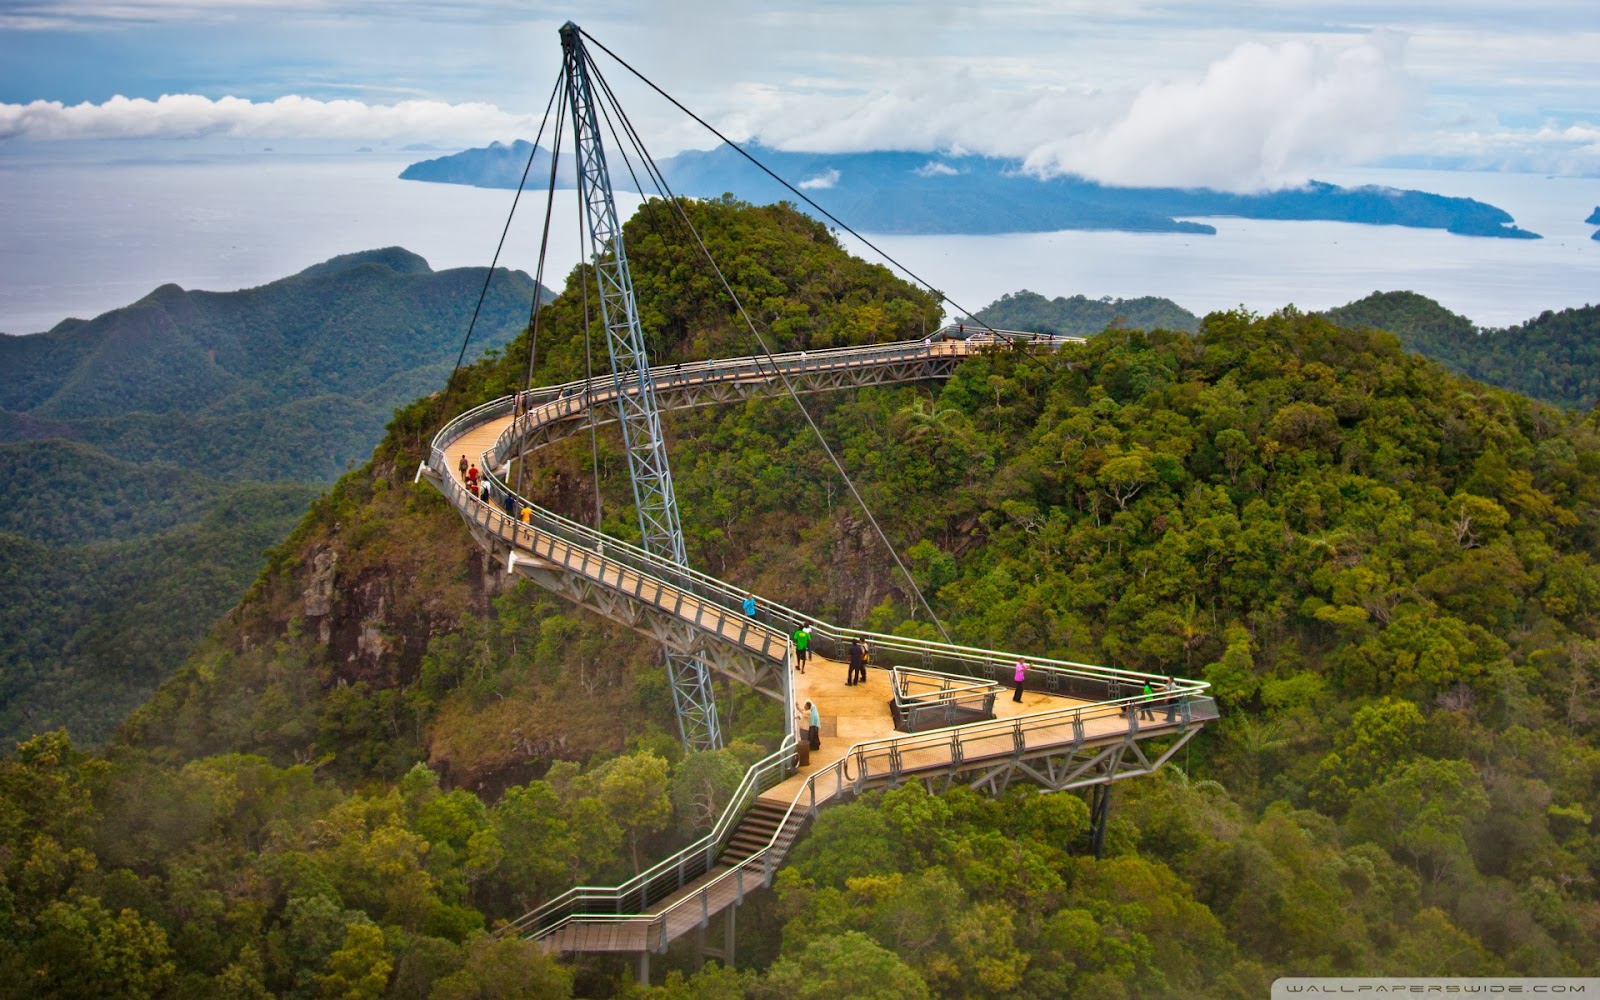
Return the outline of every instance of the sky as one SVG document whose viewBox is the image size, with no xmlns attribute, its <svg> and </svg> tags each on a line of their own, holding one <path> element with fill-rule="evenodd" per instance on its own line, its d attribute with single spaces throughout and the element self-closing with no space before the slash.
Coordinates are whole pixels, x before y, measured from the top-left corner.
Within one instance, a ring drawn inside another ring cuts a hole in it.
<svg viewBox="0 0 1600 1000">
<path fill-rule="evenodd" d="M 0 0 L 0 155 L 238 155 L 297 144 L 342 149 L 453 149 L 533 136 L 560 66 L 558 26 L 568 18 L 733 138 L 786 149 L 967 151 L 1016 158 L 1040 176 L 1071 173 L 1114 184 L 1207 186 L 1237 191 L 1282 187 L 1344 166 L 1407 165 L 1600 177 L 1600 2 L 1593 0 L 989 0 L 962 2 L 891 0 L 594 0 L 581 6 L 500 0 Z M 601 54 L 597 60 L 658 156 L 715 142 Z"/>
</svg>

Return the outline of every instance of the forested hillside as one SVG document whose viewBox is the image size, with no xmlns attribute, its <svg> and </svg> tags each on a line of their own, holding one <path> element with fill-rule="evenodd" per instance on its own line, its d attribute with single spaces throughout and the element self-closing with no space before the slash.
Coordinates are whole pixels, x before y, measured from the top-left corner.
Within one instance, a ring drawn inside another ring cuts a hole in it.
<svg viewBox="0 0 1600 1000">
<path fill-rule="evenodd" d="M 76 442 L 0 443 L 0 591 L 0 732 L 12 741 L 64 725 L 81 739 L 102 740 L 183 660 L 192 645 L 241 594 L 260 569 L 263 552 L 285 537 L 320 491 L 313 486 L 290 483 L 223 483 L 198 472 L 167 466 L 122 462 Z"/>
<path fill-rule="evenodd" d="M 0 402 L 6 438 L 67 438 L 85 441 L 127 461 L 162 461 L 230 479 L 330 481 L 366 457 L 394 407 L 436 387 L 448 373 L 484 283 L 484 270 L 472 267 L 434 273 L 423 259 L 398 247 L 341 256 L 260 288 L 218 293 L 163 286 L 138 302 L 88 321 L 68 319 L 46 334 L 0 337 Z M 528 275 L 501 270 L 491 285 L 474 335 L 479 350 L 501 345 L 525 325 L 535 291 Z"/>
<path fill-rule="evenodd" d="M 141 995 L 537 996 L 1260 997 L 1279 974 L 1598 974 L 1600 843 L 1592 806 L 1600 797 L 1600 422 L 1453 376 L 1384 335 L 1289 311 L 1268 317 L 1213 313 L 1195 334 L 1112 330 L 1050 358 L 1003 352 L 965 362 L 948 384 L 824 394 L 807 400 L 958 640 L 1211 679 L 1226 712 L 1161 778 L 1119 784 L 1105 858 L 1085 855 L 1083 801 L 1017 789 L 1003 802 L 908 788 L 825 810 L 770 894 L 755 894 L 740 913 L 740 970 L 711 970 L 646 991 L 627 987 L 622 963 L 555 964 L 531 946 L 482 932 L 572 884 L 621 876 L 703 828 L 755 746 L 684 757 L 670 738 L 670 698 L 650 644 L 527 588 L 482 560 L 452 511 L 411 473 L 443 418 L 519 384 L 529 345 L 521 340 L 396 415 L 371 464 L 344 477 L 276 553 L 246 600 L 98 759 L 41 736 L 0 765 L 0 868 L 5 882 L 0 988 L 19 995 L 129 990 Z M 695 565 L 837 620 L 925 633 L 791 407 L 772 401 L 692 412 L 670 421 L 678 492 Z M 917 332 L 937 307 L 881 270 L 849 260 L 824 229 L 784 209 L 709 202 L 690 209 L 741 294 L 784 348 L 892 339 Z M 643 214 L 628 223 L 633 270 L 660 361 L 751 351 L 746 334 L 696 262 Z M 563 379 L 583 367 L 577 276 L 542 326 L 538 380 Z M 553 451 L 533 491 L 580 518 L 593 497 L 585 443 Z M 729 706 L 733 732 L 757 740 L 779 725 L 769 704 L 746 695 Z M 612 444 L 601 454 L 608 522 L 626 531 L 624 464 Z"/>
<path fill-rule="evenodd" d="M 1193 333 L 1198 327 L 1200 318 L 1168 299 L 1148 295 L 1132 299 L 1110 298 L 1090 299 L 1082 295 L 1050 299 L 1031 291 L 1024 290 L 1006 295 L 977 312 L 976 318 L 993 327 L 1069 336 L 1089 336 L 1114 327 L 1132 329 L 1165 329 Z"/>
<path fill-rule="evenodd" d="M 1396 334 L 1406 346 L 1434 358 L 1454 370 L 1479 380 L 1565 407 L 1590 410 L 1600 398 L 1600 304 L 1546 312 L 1519 325 L 1506 328 L 1476 328 L 1469 319 L 1450 312 L 1432 300 L 1412 292 L 1376 293 L 1327 313 L 1340 324 L 1375 327 Z"/>
<path fill-rule="evenodd" d="M 264 551 L 285 538 L 324 483 L 366 458 L 395 407 L 437 387 L 447 374 L 484 282 L 484 268 L 433 272 L 421 258 L 397 248 L 338 257 L 287 279 L 237 293 L 188 292 L 166 285 L 139 302 L 89 321 L 69 320 L 47 334 L 0 338 L 0 532 L 0 575 L 9 598 L 0 612 L 0 738 L 9 742 L 65 724 L 80 741 L 100 742 L 181 663 L 193 644 L 244 592 L 263 564 Z M 524 326 L 533 298 L 533 282 L 521 273 L 500 271 L 490 287 L 475 338 L 480 348 L 501 345 Z"/>
</svg>

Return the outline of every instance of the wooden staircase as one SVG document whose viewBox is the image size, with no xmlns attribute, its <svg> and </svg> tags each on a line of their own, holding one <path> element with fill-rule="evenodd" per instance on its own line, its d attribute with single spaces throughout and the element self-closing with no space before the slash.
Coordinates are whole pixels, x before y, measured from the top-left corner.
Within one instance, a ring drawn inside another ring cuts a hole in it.
<svg viewBox="0 0 1600 1000">
<path fill-rule="evenodd" d="M 716 861 L 717 868 L 724 870 L 733 867 L 773 842 L 773 835 L 783 821 L 788 808 L 786 804 L 757 798 L 746 813 Z M 775 845 L 778 858 L 784 857 L 798 830 L 800 816 L 791 819 L 790 827 Z"/>
</svg>

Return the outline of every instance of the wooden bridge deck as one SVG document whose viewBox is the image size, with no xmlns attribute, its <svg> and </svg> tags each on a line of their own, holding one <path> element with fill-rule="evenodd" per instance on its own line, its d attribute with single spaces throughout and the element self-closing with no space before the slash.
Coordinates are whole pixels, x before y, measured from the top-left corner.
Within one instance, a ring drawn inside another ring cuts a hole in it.
<svg viewBox="0 0 1600 1000">
<path fill-rule="evenodd" d="M 759 654 L 783 658 L 784 646 L 780 643 L 763 641 L 763 637 L 746 634 L 737 618 L 728 618 L 717 604 L 659 584 L 645 575 L 620 565 L 605 569 L 596 566 L 591 553 L 582 547 L 524 525 L 518 525 L 514 531 L 516 548 L 543 562 L 570 572 L 588 575 L 604 584 L 629 591 L 639 588 L 640 599 L 675 612 L 685 619 L 692 620 L 703 630 L 718 632 L 728 642 L 745 646 Z M 465 489 L 466 481 L 459 468 L 459 455 L 483 470 L 486 457 L 498 437 L 512 421 L 510 415 L 481 425 L 456 440 L 454 451 L 459 454 L 449 466 L 449 474 Z M 707 629 L 706 623 L 721 620 L 720 629 Z"/>
</svg>

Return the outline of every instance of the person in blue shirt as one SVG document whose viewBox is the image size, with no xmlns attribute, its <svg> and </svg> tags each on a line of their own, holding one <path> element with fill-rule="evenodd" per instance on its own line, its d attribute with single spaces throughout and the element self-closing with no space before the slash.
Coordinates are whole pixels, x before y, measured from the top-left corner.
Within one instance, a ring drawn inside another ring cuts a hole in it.
<svg viewBox="0 0 1600 1000">
<path fill-rule="evenodd" d="M 753 594 L 747 594 L 742 603 L 743 610 L 746 615 L 751 617 L 755 617 L 757 612 L 757 605 Z"/>
</svg>

